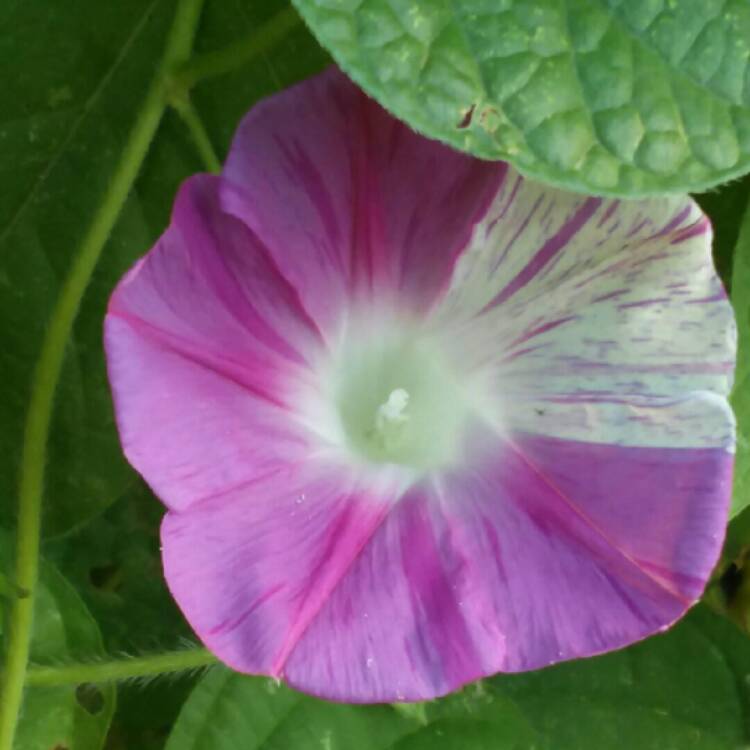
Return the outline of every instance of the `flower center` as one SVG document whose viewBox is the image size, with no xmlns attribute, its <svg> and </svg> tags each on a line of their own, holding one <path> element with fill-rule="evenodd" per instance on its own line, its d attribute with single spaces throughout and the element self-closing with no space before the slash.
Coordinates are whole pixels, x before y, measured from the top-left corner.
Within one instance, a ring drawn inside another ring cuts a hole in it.
<svg viewBox="0 0 750 750">
<path fill-rule="evenodd" d="M 347 336 L 334 367 L 333 383 L 334 398 L 348 449 L 368 462 L 398 464 L 421 470 L 437 468 L 456 458 L 468 409 L 465 390 L 459 383 L 454 370 L 437 344 L 426 337 L 412 336 L 404 332 L 384 333 L 368 331 L 356 336 Z"/>
</svg>

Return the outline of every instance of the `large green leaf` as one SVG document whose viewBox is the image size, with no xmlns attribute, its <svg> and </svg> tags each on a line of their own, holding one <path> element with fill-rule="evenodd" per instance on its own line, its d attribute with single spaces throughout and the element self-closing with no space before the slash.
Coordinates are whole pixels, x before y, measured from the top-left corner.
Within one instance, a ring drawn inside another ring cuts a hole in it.
<svg viewBox="0 0 750 750">
<path fill-rule="evenodd" d="M 326 703 L 296 693 L 267 679 L 246 677 L 217 666 L 203 678 L 184 706 L 167 744 L 167 750 L 232 750 L 240 746 L 245 750 L 290 750 L 318 747 L 334 750 L 345 747 L 360 750 L 386 750 L 394 740 L 411 730 L 414 722 L 386 706 L 363 708 Z"/>
<path fill-rule="evenodd" d="M 298 694 L 267 679 L 246 677 L 218 667 L 203 678 L 187 702 L 173 730 L 166 750 L 300 750 L 317 747 L 331 750 L 445 750 L 603 750 L 731 750 L 745 745 L 750 737 L 748 726 L 749 692 L 745 677 L 750 666 L 750 643 L 733 625 L 700 607 L 683 622 L 667 633 L 615 654 L 565 664 L 533 673 L 499 676 L 438 701 L 413 707 L 357 706 L 334 705 Z"/>
<path fill-rule="evenodd" d="M 750 504 L 750 205 L 745 212 L 734 255 L 731 296 L 737 320 L 739 342 L 738 357 L 732 401 L 738 423 L 737 449 L 732 514 L 735 515 Z"/>
<path fill-rule="evenodd" d="M 750 5 L 744 0 L 474 0 L 292 0 L 314 32 L 346 72 L 381 103 L 419 131 L 482 157 L 509 160 L 528 175 L 578 191 L 638 196 L 659 191 L 698 190 L 750 170 Z"/>
<path fill-rule="evenodd" d="M 73 750 L 98 750 L 102 747 L 115 707 L 115 689 L 112 685 L 99 688 L 93 686 L 65 687 L 27 689 L 22 710 L 15 747 L 18 750 L 52 750 L 56 748 L 69 748 Z M 31 651 L 31 660 L 41 663 L 54 663 L 78 659 L 93 659 L 102 654 L 102 642 L 98 627 L 75 590 L 51 563 L 43 562 L 35 606 Z M 9 534 L 0 531 L 0 572 L 9 571 L 11 560 Z M 0 599 L 0 612 L 4 609 L 8 602 Z"/>
</svg>

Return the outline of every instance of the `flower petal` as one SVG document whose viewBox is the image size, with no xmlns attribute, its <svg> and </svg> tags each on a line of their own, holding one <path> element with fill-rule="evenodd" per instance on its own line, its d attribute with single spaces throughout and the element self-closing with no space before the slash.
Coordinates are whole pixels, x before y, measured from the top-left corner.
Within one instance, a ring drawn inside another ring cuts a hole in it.
<svg viewBox="0 0 750 750">
<path fill-rule="evenodd" d="M 207 500 L 181 512 L 169 512 L 162 523 L 162 544 L 165 575 L 169 588 L 197 634 L 210 649 L 233 668 L 244 672 L 279 675 L 291 649 L 344 575 L 386 513 L 394 495 L 386 488 L 366 488 L 345 470 L 302 461 L 217 498 Z"/>
<path fill-rule="evenodd" d="M 508 167 L 504 164 L 478 161 L 438 143 L 418 136 L 371 101 L 338 70 L 333 69 L 280 93 L 253 107 L 238 129 L 223 175 L 240 188 L 242 198 L 233 203 L 233 211 L 263 240 L 279 269 L 299 292 L 305 306 L 325 331 L 335 326 L 353 296 L 385 302 L 389 292 L 398 293 L 403 304 L 424 310 L 448 282 L 456 257 L 469 239 L 474 224 L 484 214 Z"/>
<path fill-rule="evenodd" d="M 105 325 L 105 344 L 120 436 L 127 457 L 169 507 L 180 507 L 270 472 L 308 450 L 309 437 L 294 422 L 295 401 L 307 378 L 308 361 L 322 344 L 317 330 L 302 310 L 295 293 L 276 271 L 259 242 L 242 223 L 222 212 L 218 199 L 218 179 L 205 176 L 188 180 L 178 194 L 171 225 L 153 250 L 123 279 L 111 298 Z"/>
<path fill-rule="evenodd" d="M 364 701 L 425 700 L 448 692 L 469 681 L 501 671 L 526 670 L 627 645 L 673 623 L 699 595 L 721 547 L 731 473 L 731 457 L 725 451 L 622 448 L 519 437 L 513 443 L 487 437 L 475 467 L 415 486 L 393 509 L 288 657 L 284 675 L 294 687 L 332 699 Z"/>
<path fill-rule="evenodd" d="M 725 398 L 731 386 L 736 340 L 732 311 L 712 263 L 710 226 L 698 207 L 688 198 L 663 198 L 634 202 L 609 201 L 568 194 L 514 177 L 507 180 L 458 264 L 451 288 L 442 304 L 437 325 L 452 329 L 456 357 L 470 368 L 485 368 L 502 405 L 495 418 L 507 428 L 584 441 L 664 447 L 733 447 L 735 425 Z"/>
</svg>

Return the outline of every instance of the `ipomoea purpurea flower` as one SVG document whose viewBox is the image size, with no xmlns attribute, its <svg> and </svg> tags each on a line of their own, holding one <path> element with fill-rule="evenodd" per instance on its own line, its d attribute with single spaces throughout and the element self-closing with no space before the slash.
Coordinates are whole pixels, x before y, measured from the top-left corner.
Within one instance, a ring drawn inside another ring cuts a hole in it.
<svg viewBox="0 0 750 750">
<path fill-rule="evenodd" d="M 170 226 L 149 253 L 123 279 L 112 296 L 106 321 L 106 351 L 124 453 L 169 509 L 161 527 L 166 583 L 200 639 L 225 662 L 239 671 L 279 676 L 297 688 L 331 699 L 358 702 L 429 699 L 495 672 L 527 670 L 624 646 L 672 624 L 699 597 L 720 550 L 727 513 L 733 460 L 734 422 L 727 400 L 736 352 L 732 312 L 712 264 L 710 225 L 686 196 L 626 202 L 570 194 L 526 180 L 507 164 L 476 160 L 409 131 L 333 69 L 256 105 L 241 124 L 222 174 L 189 178 L 178 193 Z"/>
</svg>

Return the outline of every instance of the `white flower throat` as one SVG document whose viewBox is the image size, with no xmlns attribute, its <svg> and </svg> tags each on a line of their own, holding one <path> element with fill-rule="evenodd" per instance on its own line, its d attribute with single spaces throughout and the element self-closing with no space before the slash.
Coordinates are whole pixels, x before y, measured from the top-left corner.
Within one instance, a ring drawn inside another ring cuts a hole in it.
<svg viewBox="0 0 750 750">
<path fill-rule="evenodd" d="M 399 464 L 421 471 L 440 467 L 456 458 L 469 409 L 464 388 L 442 349 L 432 337 L 411 331 L 405 326 L 390 325 L 377 328 L 370 326 L 345 336 L 327 374 L 328 390 L 340 423 L 343 446 L 349 454 L 371 463 Z"/>
</svg>

